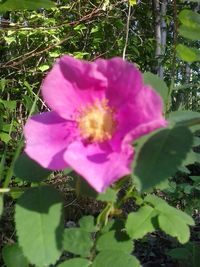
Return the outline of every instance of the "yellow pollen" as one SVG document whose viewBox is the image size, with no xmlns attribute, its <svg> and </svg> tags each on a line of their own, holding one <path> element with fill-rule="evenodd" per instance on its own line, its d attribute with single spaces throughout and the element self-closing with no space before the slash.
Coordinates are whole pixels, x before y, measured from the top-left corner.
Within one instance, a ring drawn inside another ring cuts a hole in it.
<svg viewBox="0 0 200 267">
<path fill-rule="evenodd" d="M 91 141 L 96 142 L 102 142 L 111 139 L 116 127 L 116 121 L 114 117 L 114 114 L 113 109 L 111 109 L 108 105 L 107 101 L 105 99 L 100 102 L 96 102 L 92 105 L 86 106 L 80 113 L 77 120 L 81 135 L 85 138 Z"/>
</svg>

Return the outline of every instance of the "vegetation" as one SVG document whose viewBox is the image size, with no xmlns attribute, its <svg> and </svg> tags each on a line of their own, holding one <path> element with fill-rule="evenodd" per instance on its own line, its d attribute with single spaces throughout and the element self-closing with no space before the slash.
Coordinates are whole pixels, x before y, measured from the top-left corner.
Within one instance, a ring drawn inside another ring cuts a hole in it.
<svg viewBox="0 0 200 267">
<path fill-rule="evenodd" d="M 198 267 L 200 252 L 199 242 L 200 176 L 200 158 L 199 154 L 200 138 L 200 94 L 199 79 L 200 1 L 160 0 L 53 0 L 30 0 L 24 1 L 6 0 L 0 2 L 0 182 L 0 266 L 11 267 L 45 266 L 74 267 L 97 267 L 114 265 L 118 267 L 149 266 L 171 266 Z M 143 74 L 144 83 L 152 86 L 161 95 L 164 106 L 163 115 L 168 121 L 168 127 L 158 130 L 139 139 L 133 143 L 136 153 L 133 163 L 133 174 L 118 181 L 101 194 L 97 194 L 72 168 L 54 172 L 43 168 L 23 153 L 24 144 L 23 127 L 31 115 L 50 110 L 41 95 L 40 87 L 44 78 L 61 55 L 69 55 L 75 58 L 92 62 L 100 58 L 108 59 L 117 56 L 135 64 Z"/>
</svg>

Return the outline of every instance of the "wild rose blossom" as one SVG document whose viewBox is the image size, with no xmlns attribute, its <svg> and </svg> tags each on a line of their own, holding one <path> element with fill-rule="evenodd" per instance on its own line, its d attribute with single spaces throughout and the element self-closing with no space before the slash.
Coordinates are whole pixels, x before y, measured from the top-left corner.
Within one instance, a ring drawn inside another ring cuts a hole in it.
<svg viewBox="0 0 200 267">
<path fill-rule="evenodd" d="M 34 160 L 44 167 L 53 170 L 59 170 L 71 167 L 78 173 L 83 176 L 92 187 L 98 192 L 102 192 L 110 185 L 122 177 L 131 173 L 131 163 L 134 157 L 134 150 L 131 143 L 141 136 L 161 127 L 166 126 L 166 122 L 162 115 L 162 101 L 159 95 L 149 86 L 143 84 L 142 76 L 140 72 L 134 65 L 122 60 L 121 58 L 115 58 L 107 60 L 99 59 L 91 63 L 86 61 L 75 59 L 69 56 L 63 56 L 57 62 L 44 80 L 41 89 L 44 100 L 52 111 L 35 115 L 28 119 L 24 129 L 26 144 L 25 152 Z"/>
</svg>

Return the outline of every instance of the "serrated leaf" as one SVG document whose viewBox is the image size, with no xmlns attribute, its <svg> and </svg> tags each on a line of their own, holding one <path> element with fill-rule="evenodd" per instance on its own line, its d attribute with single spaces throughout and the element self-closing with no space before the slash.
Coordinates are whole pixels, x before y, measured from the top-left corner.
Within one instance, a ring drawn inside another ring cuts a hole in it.
<svg viewBox="0 0 200 267">
<path fill-rule="evenodd" d="M 3 212 L 3 196 L 4 195 L 0 194 L 0 219 L 1 217 L 1 216 Z"/>
<path fill-rule="evenodd" d="M 136 212 L 129 213 L 126 223 L 125 227 L 128 234 L 132 239 L 137 239 L 142 238 L 148 233 L 152 232 L 156 230 L 154 225 L 153 220 L 158 214 L 153 208 L 147 205 L 142 207 Z"/>
<path fill-rule="evenodd" d="M 94 222 L 94 217 L 90 215 L 88 216 L 83 216 L 79 221 L 80 228 L 81 228 L 86 231 L 90 233 L 95 232 L 97 230 L 96 227 L 95 223 Z"/>
<path fill-rule="evenodd" d="M 68 229 L 65 229 L 64 236 L 64 249 L 67 251 L 72 253 L 76 255 L 80 255 L 83 257 L 87 257 L 90 255 L 90 251 L 93 245 L 93 244 L 90 233 L 80 228 L 72 228 Z"/>
<path fill-rule="evenodd" d="M 166 84 L 161 78 L 154 74 L 150 72 L 143 73 L 144 83 L 151 86 L 159 93 L 162 98 L 164 103 L 166 104 L 168 99 L 168 92 L 169 90 Z"/>
<path fill-rule="evenodd" d="M 60 256 L 62 252 L 62 243 L 64 227 L 63 214 L 63 206 L 62 199 L 59 192 L 55 189 L 49 186 L 45 186 L 41 187 L 37 187 L 28 189 L 18 200 L 16 205 L 15 218 L 16 228 L 20 247 L 22 247 L 23 252 L 25 256 L 29 261 L 29 262 L 38 266 L 48 266 L 55 263 Z"/>
<path fill-rule="evenodd" d="M 91 263 L 89 260 L 82 258 L 75 258 L 68 260 L 58 265 L 57 267 L 89 267 Z"/>
<path fill-rule="evenodd" d="M 175 127 L 171 129 L 164 129 L 154 134 L 144 143 L 139 152 L 135 162 L 135 168 L 134 173 L 136 177 L 134 177 L 134 182 L 136 182 L 138 189 L 142 191 L 150 189 L 159 184 L 166 179 L 175 173 L 186 157 L 192 146 L 193 142 L 193 136 L 189 129 L 185 127 Z"/>
<path fill-rule="evenodd" d="M 190 216 L 186 213 L 169 205 L 166 201 L 162 199 L 157 196 L 153 195 L 147 195 L 144 200 L 144 201 L 153 205 L 156 209 L 157 210 L 161 213 L 163 213 L 170 217 L 172 215 L 176 216 L 182 219 L 182 221 L 186 224 L 190 225 L 194 225 L 194 221 L 191 216 Z"/>
<path fill-rule="evenodd" d="M 96 247 L 98 251 L 102 251 L 113 250 L 118 251 L 116 250 L 123 251 L 129 253 L 131 253 L 133 249 L 133 243 L 132 241 L 125 232 L 116 231 L 112 230 L 113 231 L 110 231 L 101 235 L 97 241 Z"/>
<path fill-rule="evenodd" d="M 189 227 L 183 222 L 181 218 L 178 217 L 171 214 L 164 213 L 160 213 L 158 217 L 158 220 L 160 228 L 167 234 L 173 237 L 176 237 L 181 244 L 188 242 L 190 235 Z"/>
<path fill-rule="evenodd" d="M 23 180 L 30 182 L 39 182 L 49 176 L 51 172 L 50 170 L 44 168 L 34 161 L 35 160 L 30 159 L 25 153 L 21 155 L 20 155 L 18 159 L 16 161 L 14 165 L 14 173 L 15 175 Z"/>
<path fill-rule="evenodd" d="M 11 244 L 13 245 L 8 245 L 4 247 L 3 246 L 2 253 L 3 258 L 5 265 L 6 263 L 6 267 L 28 267 L 29 265 L 27 259 L 25 258 L 21 249 L 18 245 L 19 244 Z"/>
<path fill-rule="evenodd" d="M 98 254 L 94 260 L 92 267 L 112 267 L 110 266 L 119 267 L 142 267 L 140 263 L 137 258 L 123 251 L 114 251 L 106 250 L 108 251 L 103 251 Z"/>
<path fill-rule="evenodd" d="M 114 203 L 115 201 L 116 203 L 117 195 L 116 191 L 111 188 L 107 188 L 107 191 L 106 189 L 105 193 L 98 194 L 97 198 L 96 199 L 100 201 L 110 202 Z"/>
<path fill-rule="evenodd" d="M 52 1 L 48 0 L 12 0 L 5 0 L 0 2 L 0 9 L 1 13 L 3 11 L 23 10 L 34 10 L 40 8 L 51 8 L 55 6 L 55 5 Z"/>
</svg>

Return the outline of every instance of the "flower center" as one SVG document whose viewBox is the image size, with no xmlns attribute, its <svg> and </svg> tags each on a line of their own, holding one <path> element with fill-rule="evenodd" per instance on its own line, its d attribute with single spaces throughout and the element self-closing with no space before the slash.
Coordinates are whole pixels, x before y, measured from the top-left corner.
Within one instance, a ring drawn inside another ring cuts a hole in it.
<svg viewBox="0 0 200 267">
<path fill-rule="evenodd" d="M 114 113 L 112 109 L 108 106 L 108 102 L 105 99 L 100 102 L 96 102 L 92 105 L 90 105 L 84 108 L 80 113 L 78 120 L 78 124 L 80 131 L 80 132 L 83 137 L 95 142 L 102 142 L 111 139 L 113 134 L 116 127 L 116 121 L 114 117 Z"/>
</svg>

